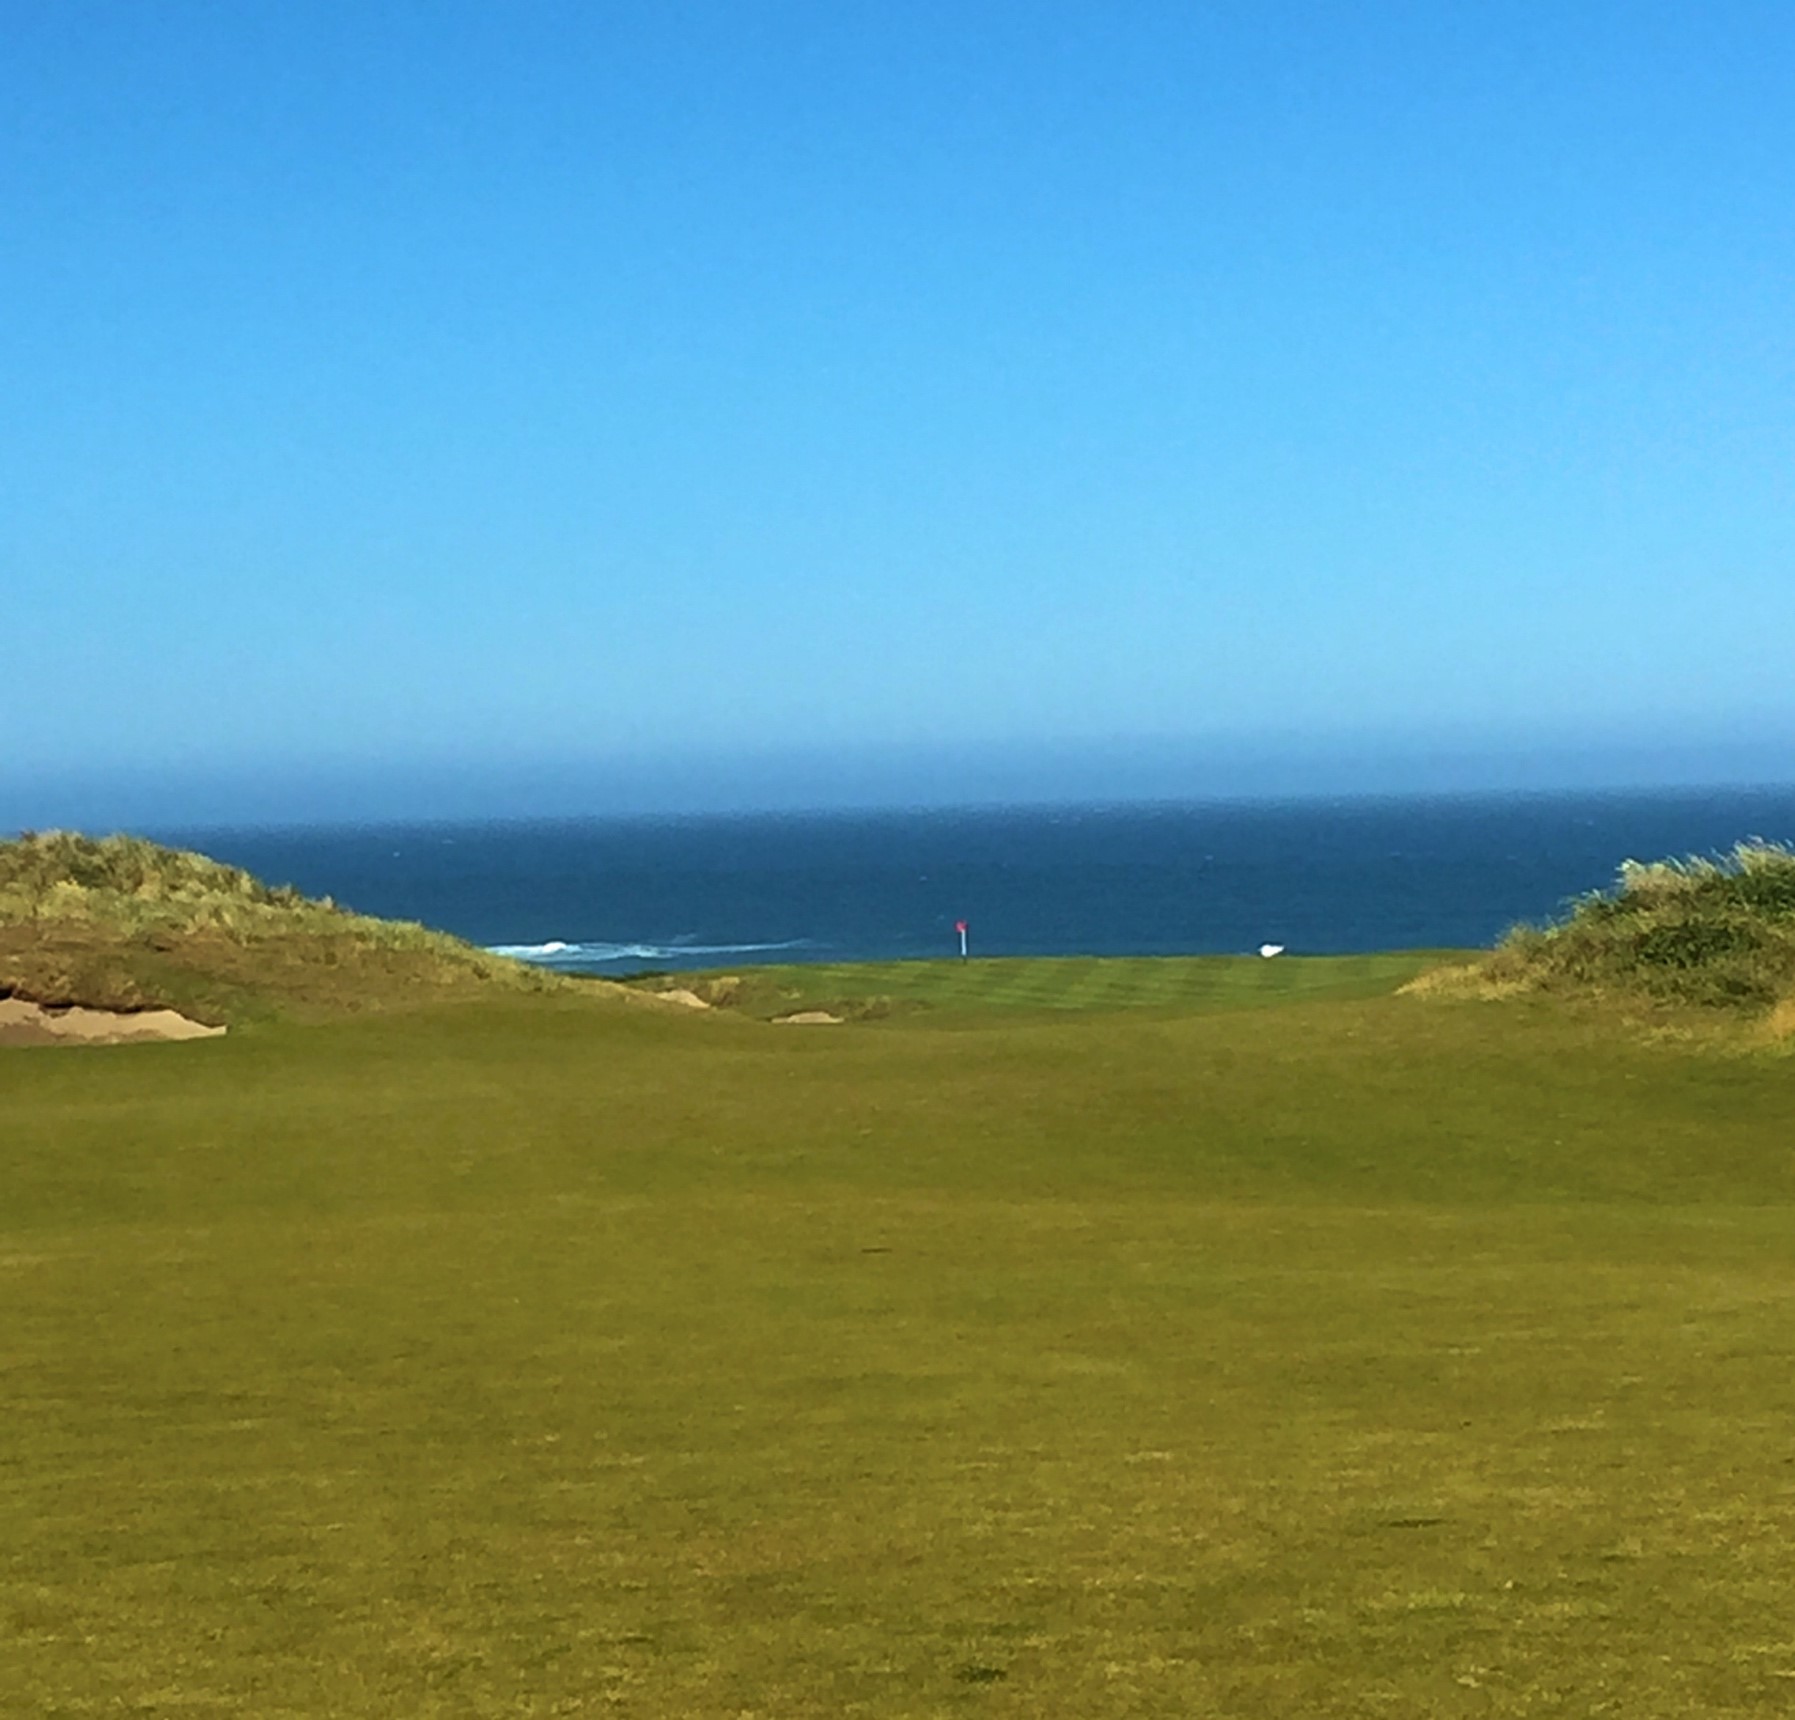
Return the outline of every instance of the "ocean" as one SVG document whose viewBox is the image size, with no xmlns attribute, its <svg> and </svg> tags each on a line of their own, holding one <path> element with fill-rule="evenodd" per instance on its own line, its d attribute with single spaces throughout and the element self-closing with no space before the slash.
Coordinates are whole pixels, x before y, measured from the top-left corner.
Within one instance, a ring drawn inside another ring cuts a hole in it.
<svg viewBox="0 0 1795 1720">
<path fill-rule="evenodd" d="M 1248 952 L 1267 942 L 1314 954 L 1490 945 L 1509 925 L 1553 917 L 1570 898 L 1611 883 L 1622 860 L 1721 852 L 1742 838 L 1795 839 L 1795 787 L 1749 789 L 939 810 L 308 828 L 205 829 L 152 833 L 371 914 L 412 919 L 559 969 L 606 974 L 779 962 L 915 958 L 956 954 L 961 920 L 973 955 L 1126 955 Z"/>
</svg>

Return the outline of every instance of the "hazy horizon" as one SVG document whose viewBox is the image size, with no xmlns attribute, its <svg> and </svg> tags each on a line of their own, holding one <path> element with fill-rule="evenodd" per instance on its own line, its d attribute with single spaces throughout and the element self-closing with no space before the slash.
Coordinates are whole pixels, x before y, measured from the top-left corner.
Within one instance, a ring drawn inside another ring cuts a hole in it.
<svg viewBox="0 0 1795 1720">
<path fill-rule="evenodd" d="M 1580 747 L 1549 736 L 1497 747 L 1469 742 L 1329 744 L 1276 739 L 878 750 L 818 749 L 743 755 L 693 753 L 656 759 L 410 761 L 406 763 L 72 773 L 32 781 L 0 772 L 0 833 L 35 828 L 172 830 L 235 827 L 904 809 L 1495 794 L 1617 793 L 1781 786 L 1795 781 L 1795 742 L 1623 742 L 1610 737 Z"/>
</svg>

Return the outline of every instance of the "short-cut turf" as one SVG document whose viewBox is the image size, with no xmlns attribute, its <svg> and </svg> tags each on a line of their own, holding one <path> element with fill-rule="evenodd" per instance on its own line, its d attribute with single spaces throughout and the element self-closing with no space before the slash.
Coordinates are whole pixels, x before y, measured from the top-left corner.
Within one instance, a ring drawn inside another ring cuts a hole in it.
<svg viewBox="0 0 1795 1720">
<path fill-rule="evenodd" d="M 777 965 L 726 973 L 651 976 L 637 983 L 645 989 L 688 988 L 701 996 L 763 1019 L 798 1011 L 833 1009 L 857 1020 L 887 1014 L 993 1012 L 1156 1010 L 1175 1012 L 1258 1006 L 1304 998 L 1377 996 L 1446 960 L 1467 961 L 1473 952 L 1406 951 L 1330 958 L 1197 956 L 1187 957 L 1023 957 Z"/>
<path fill-rule="evenodd" d="M 192 1046 L 0 1053 L 0 1366 L 0 1713 L 301 1716 L 1521 1715 L 1734 1716 L 1785 1712 L 1795 1676 L 1785 1599 L 1795 1588 L 1795 1279 L 1789 1265 L 1795 1065 L 1778 1055 L 1646 1037 L 1543 999 L 1496 1005 L 1328 995 L 1195 1013 L 965 1014 L 809 1031 L 559 993 L 320 1026 L 265 1025 Z M 841 975 L 838 991 L 875 996 L 885 977 Z"/>
</svg>

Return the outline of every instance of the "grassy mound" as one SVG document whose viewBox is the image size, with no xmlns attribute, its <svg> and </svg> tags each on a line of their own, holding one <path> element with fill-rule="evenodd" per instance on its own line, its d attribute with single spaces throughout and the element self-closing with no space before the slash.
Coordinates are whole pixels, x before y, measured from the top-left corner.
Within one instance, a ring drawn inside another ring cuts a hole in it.
<svg viewBox="0 0 1795 1720">
<path fill-rule="evenodd" d="M 1510 933 L 1477 972 L 1481 981 L 1502 988 L 1591 991 L 1629 995 L 1672 1004 L 1764 1010 L 1795 994 L 1795 851 L 1777 844 L 1751 840 L 1724 857 L 1623 864 L 1616 889 L 1580 898 L 1562 922 L 1545 928 L 1521 927 Z"/>
<path fill-rule="evenodd" d="M 50 831 L 0 843 L 0 992 L 51 1005 L 75 1003 L 113 1009 L 172 1007 L 210 1023 L 240 1022 L 276 1014 L 337 1014 L 447 998 L 488 989 L 547 990 L 566 983 L 423 926 L 363 916 L 200 855 L 120 834 L 101 839 Z"/>
</svg>

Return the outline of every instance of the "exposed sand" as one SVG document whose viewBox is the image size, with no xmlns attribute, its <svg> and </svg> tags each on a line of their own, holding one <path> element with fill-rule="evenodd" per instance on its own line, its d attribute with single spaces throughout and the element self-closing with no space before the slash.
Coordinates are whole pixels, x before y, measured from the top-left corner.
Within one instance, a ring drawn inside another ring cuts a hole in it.
<svg viewBox="0 0 1795 1720">
<path fill-rule="evenodd" d="M 127 1013 L 92 1009 L 76 1006 L 51 1010 L 19 998 L 0 998 L 0 1046 L 121 1044 L 133 1042 L 186 1040 L 222 1036 L 226 1028 L 207 1026 L 167 1009 Z"/>
<path fill-rule="evenodd" d="M 773 1024 L 782 1025 L 807 1025 L 842 1024 L 842 1018 L 826 1011 L 802 1011 L 779 1017 L 773 1018 Z"/>
<path fill-rule="evenodd" d="M 1795 1037 L 1795 998 L 1786 998 L 1774 1006 L 1766 1020 L 1765 1027 L 1770 1038 L 1779 1040 Z"/>
</svg>

